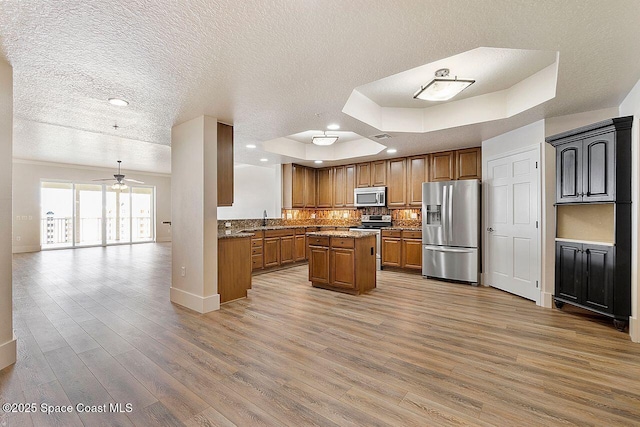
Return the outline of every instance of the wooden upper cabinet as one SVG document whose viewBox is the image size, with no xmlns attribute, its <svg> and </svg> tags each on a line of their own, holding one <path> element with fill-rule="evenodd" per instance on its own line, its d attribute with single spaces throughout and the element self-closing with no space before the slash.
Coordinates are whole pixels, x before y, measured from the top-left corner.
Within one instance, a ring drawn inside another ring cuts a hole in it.
<svg viewBox="0 0 640 427">
<path fill-rule="evenodd" d="M 482 165 L 481 154 L 481 147 L 472 148 L 461 150 L 457 150 L 455 155 L 456 173 L 456 179 L 482 179 L 482 174 L 481 169 Z"/>
<path fill-rule="evenodd" d="M 345 192 L 346 190 L 345 199 L 345 207 L 354 207 L 354 190 L 356 186 L 356 165 L 346 165 L 345 168 Z"/>
<path fill-rule="evenodd" d="M 312 168 L 305 168 L 305 179 L 304 202 L 304 206 L 308 208 L 316 208 L 317 180 L 317 174 L 316 169 Z"/>
<path fill-rule="evenodd" d="M 376 187 L 383 186 L 387 186 L 387 163 L 384 159 L 380 161 L 371 162 L 371 186 Z"/>
<path fill-rule="evenodd" d="M 431 159 L 430 177 L 430 181 L 434 182 L 437 181 L 446 181 L 455 179 L 455 172 L 454 151 L 447 151 L 449 152 L 434 153 L 430 155 Z"/>
<path fill-rule="evenodd" d="M 412 207 L 421 207 L 422 203 L 422 183 L 429 182 L 429 162 L 430 158 L 429 155 L 411 157 L 407 159 L 407 204 Z"/>
<path fill-rule="evenodd" d="M 292 167 L 292 208 L 301 208 L 305 207 L 305 192 L 306 168 L 299 165 L 293 164 Z"/>
<path fill-rule="evenodd" d="M 234 163 L 233 140 L 233 126 L 228 125 L 221 123 L 217 123 L 217 206 L 232 206 L 233 202 L 234 179 Z"/>
<path fill-rule="evenodd" d="M 356 184 L 357 188 L 365 188 L 371 186 L 371 163 L 367 162 L 368 163 L 360 163 L 356 165 Z"/>
<path fill-rule="evenodd" d="M 332 208 L 332 199 L 333 187 L 332 182 L 333 168 L 324 168 L 322 169 L 318 169 L 317 174 L 318 178 L 317 179 L 317 201 L 316 206 L 319 208 Z"/>
<path fill-rule="evenodd" d="M 345 194 L 345 166 L 338 166 L 333 168 L 333 181 L 332 185 L 333 193 L 333 201 L 332 205 L 335 207 L 344 207 L 346 203 Z"/>
<path fill-rule="evenodd" d="M 393 159 L 388 161 L 387 186 L 387 207 L 402 207 L 406 206 L 406 197 L 407 191 L 406 178 L 407 174 L 406 169 L 407 158 L 400 158 L 398 159 Z"/>
</svg>

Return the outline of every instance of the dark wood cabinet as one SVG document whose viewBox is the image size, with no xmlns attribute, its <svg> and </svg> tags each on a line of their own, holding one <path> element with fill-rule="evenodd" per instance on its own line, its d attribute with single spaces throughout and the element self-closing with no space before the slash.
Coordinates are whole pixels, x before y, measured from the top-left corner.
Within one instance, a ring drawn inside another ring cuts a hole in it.
<svg viewBox="0 0 640 427">
<path fill-rule="evenodd" d="M 429 182 L 429 155 L 411 157 L 407 159 L 407 202 L 408 206 L 417 208 L 422 206 L 422 184 L 425 182 Z"/>
<path fill-rule="evenodd" d="M 316 206 L 319 208 L 331 208 L 333 204 L 332 196 L 333 190 L 333 170 L 334 169 L 330 168 L 317 169 L 317 190 L 318 188 L 317 197 L 317 201 Z"/>
<path fill-rule="evenodd" d="M 456 179 L 462 180 L 465 179 L 482 179 L 482 174 L 481 169 L 482 165 L 481 156 L 481 148 L 477 147 L 455 151 L 455 165 Z"/>
<path fill-rule="evenodd" d="M 454 180 L 455 178 L 455 172 L 454 151 L 447 151 L 449 152 L 434 153 L 430 155 L 431 161 L 430 174 L 431 172 L 430 182 Z"/>
<path fill-rule="evenodd" d="M 615 284 L 614 275 L 615 271 L 614 264 L 615 248 L 611 246 L 597 245 L 593 244 L 558 241 L 556 245 L 556 303 L 566 302 L 596 311 L 603 314 L 614 315 L 614 290 Z"/>
<path fill-rule="evenodd" d="M 556 148 L 556 195 L 557 209 L 568 207 L 562 204 L 611 203 L 613 210 L 613 235 L 613 244 L 609 246 L 587 241 L 568 241 L 564 239 L 556 239 L 556 279 L 554 299 L 558 308 L 568 303 L 612 317 L 617 328 L 623 330 L 631 312 L 631 202 L 631 128 L 634 117 L 620 117 L 597 123 L 549 137 L 545 140 Z M 589 227 L 602 227 L 600 223 L 592 223 Z M 580 222 L 580 227 L 586 226 Z"/>
<path fill-rule="evenodd" d="M 376 187 L 383 186 L 387 186 L 387 163 L 384 159 L 380 161 L 375 161 L 371 162 L 371 186 Z"/>
<path fill-rule="evenodd" d="M 228 125 L 221 123 L 217 123 L 217 206 L 232 206 L 234 198 L 234 162 L 233 139 L 233 126 Z"/>
<path fill-rule="evenodd" d="M 356 186 L 359 188 L 364 188 L 372 186 L 371 183 L 371 163 L 367 162 L 368 163 L 360 163 L 356 165 Z"/>
<path fill-rule="evenodd" d="M 264 257 L 264 268 L 272 267 L 280 265 L 280 237 L 268 237 L 264 239 L 263 247 Z"/>
<path fill-rule="evenodd" d="M 387 207 L 406 207 L 406 200 L 407 188 L 406 181 L 407 173 L 406 168 L 407 158 L 400 158 L 398 159 L 393 159 L 388 161 L 387 176 L 387 180 L 388 184 L 387 189 Z"/>
<path fill-rule="evenodd" d="M 629 177 L 631 172 L 630 148 L 631 144 L 631 126 L 632 120 L 627 118 L 618 118 L 595 124 L 547 138 L 547 142 L 556 147 L 556 203 L 623 202 L 630 202 L 631 198 Z"/>
<path fill-rule="evenodd" d="M 263 269 L 264 265 L 263 248 L 263 231 L 257 231 L 251 240 L 252 267 L 252 271 Z"/>
</svg>

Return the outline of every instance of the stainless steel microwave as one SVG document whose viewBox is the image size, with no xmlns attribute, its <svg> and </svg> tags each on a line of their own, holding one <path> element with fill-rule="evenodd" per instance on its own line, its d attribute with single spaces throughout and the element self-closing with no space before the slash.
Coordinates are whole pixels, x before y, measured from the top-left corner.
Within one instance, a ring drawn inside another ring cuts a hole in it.
<svg viewBox="0 0 640 427">
<path fill-rule="evenodd" d="M 365 188 L 358 188 L 354 189 L 354 199 L 356 207 L 381 206 L 386 206 L 386 187 L 369 187 Z"/>
</svg>

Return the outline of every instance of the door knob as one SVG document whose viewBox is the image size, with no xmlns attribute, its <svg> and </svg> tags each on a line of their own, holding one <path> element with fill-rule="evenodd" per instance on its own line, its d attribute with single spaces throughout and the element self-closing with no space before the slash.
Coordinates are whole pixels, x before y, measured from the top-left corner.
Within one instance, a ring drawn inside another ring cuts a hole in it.
<svg viewBox="0 0 640 427">
<path fill-rule="evenodd" d="M 489 232 L 491 232 L 496 231 L 491 227 L 487 228 L 488 233 Z"/>
</svg>

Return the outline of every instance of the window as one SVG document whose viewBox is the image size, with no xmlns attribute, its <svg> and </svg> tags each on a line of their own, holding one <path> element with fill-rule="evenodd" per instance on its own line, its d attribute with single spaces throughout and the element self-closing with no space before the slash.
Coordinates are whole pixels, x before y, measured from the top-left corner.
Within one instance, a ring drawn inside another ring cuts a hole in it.
<svg viewBox="0 0 640 427">
<path fill-rule="evenodd" d="M 94 184 L 55 182 L 41 182 L 41 244 L 43 249 L 67 247 L 95 246 L 139 242 L 153 242 L 155 238 L 155 221 L 154 202 L 155 191 L 153 187 L 134 186 L 122 191 L 113 189 L 107 184 Z"/>
</svg>

